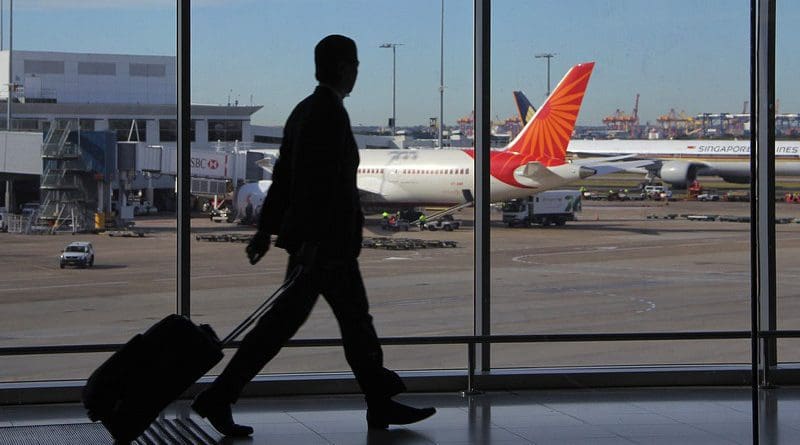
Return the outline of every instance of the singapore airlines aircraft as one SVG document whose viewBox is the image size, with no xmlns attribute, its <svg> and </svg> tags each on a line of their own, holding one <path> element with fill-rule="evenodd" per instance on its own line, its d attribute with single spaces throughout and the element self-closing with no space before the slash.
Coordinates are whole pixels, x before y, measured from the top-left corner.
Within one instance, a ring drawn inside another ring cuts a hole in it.
<svg viewBox="0 0 800 445">
<path fill-rule="evenodd" d="M 651 160 L 620 161 L 631 156 L 590 159 L 569 163 L 565 160 L 566 151 L 594 65 L 594 62 L 579 64 L 571 68 L 516 138 L 504 149 L 490 152 L 490 189 L 492 202 L 526 197 L 540 191 L 561 187 L 571 182 L 598 174 L 604 174 L 651 165 Z M 359 151 L 360 160 L 357 183 L 364 206 L 382 206 L 391 209 L 431 205 L 442 206 L 455 206 L 471 200 L 474 180 L 474 149 L 429 150 L 407 149 L 399 150 L 363 149 Z M 242 211 L 242 206 L 250 202 L 257 212 L 268 184 L 247 184 L 237 194 L 237 210 Z"/>
<path fill-rule="evenodd" d="M 567 149 L 568 154 L 576 157 L 591 156 L 613 156 L 628 155 L 640 159 L 652 159 L 654 163 L 646 167 L 632 170 L 646 173 L 650 179 L 657 177 L 673 186 L 684 187 L 690 184 L 699 176 L 717 176 L 727 182 L 738 183 L 750 183 L 750 140 L 571 140 Z M 775 141 L 775 176 L 800 176 L 800 141 Z M 514 96 L 522 122 L 527 122 L 533 115 L 535 109 L 522 92 L 515 91 Z"/>
</svg>

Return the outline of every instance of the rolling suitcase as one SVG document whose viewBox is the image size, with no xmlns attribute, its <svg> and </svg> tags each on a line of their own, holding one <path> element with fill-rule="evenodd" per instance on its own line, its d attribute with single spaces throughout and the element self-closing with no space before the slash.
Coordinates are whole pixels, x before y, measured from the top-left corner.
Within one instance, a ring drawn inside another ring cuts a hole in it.
<svg viewBox="0 0 800 445">
<path fill-rule="evenodd" d="M 173 314 L 162 319 L 142 334 L 136 335 L 92 373 L 83 389 L 82 400 L 91 421 L 101 421 L 116 441 L 127 443 L 139 437 L 157 417 L 161 411 L 214 366 L 223 358 L 222 349 L 236 338 L 269 309 L 303 271 L 298 266 L 286 281 L 265 301 L 224 339 L 220 340 L 209 325 L 197 325 L 186 317 Z"/>
</svg>

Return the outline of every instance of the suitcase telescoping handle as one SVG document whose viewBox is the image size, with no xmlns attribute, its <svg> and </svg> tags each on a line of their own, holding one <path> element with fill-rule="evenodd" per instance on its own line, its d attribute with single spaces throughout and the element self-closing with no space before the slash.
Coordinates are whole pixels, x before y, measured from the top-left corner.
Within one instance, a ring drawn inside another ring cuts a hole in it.
<svg viewBox="0 0 800 445">
<path fill-rule="evenodd" d="M 260 305 L 243 321 L 229 334 L 220 342 L 223 348 L 236 339 L 240 334 L 246 330 L 257 320 L 273 306 L 274 304 L 302 273 L 303 269 L 303 265 L 297 265 L 292 271 L 283 284 Z"/>
</svg>

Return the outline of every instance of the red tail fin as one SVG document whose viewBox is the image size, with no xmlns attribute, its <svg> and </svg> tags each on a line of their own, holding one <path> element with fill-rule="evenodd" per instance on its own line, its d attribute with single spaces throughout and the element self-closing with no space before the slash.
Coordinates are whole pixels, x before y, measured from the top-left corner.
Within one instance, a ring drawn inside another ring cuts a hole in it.
<svg viewBox="0 0 800 445">
<path fill-rule="evenodd" d="M 546 166 L 559 165 L 564 163 L 568 144 L 571 137 L 589 79 L 594 66 L 594 62 L 575 65 L 570 69 L 551 94 L 519 134 L 507 147 L 507 151 L 525 155 L 526 162 L 537 161 Z"/>
</svg>

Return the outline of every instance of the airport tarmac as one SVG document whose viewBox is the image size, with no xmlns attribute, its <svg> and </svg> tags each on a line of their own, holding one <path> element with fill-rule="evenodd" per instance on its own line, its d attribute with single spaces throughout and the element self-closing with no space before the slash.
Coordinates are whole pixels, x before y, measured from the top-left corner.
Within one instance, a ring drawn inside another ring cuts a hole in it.
<svg viewBox="0 0 800 445">
<path fill-rule="evenodd" d="M 556 228 L 505 228 L 494 211 L 491 236 L 492 334 L 513 334 L 706 331 L 750 329 L 750 224 L 738 222 L 707 222 L 660 218 L 669 214 L 749 215 L 749 203 L 709 202 L 585 202 L 578 221 Z M 136 227 L 147 232 L 144 238 L 118 238 L 105 235 L 0 235 L 4 253 L 0 268 L 0 346 L 121 343 L 175 309 L 176 245 L 175 218 L 151 217 L 139 220 Z M 434 336 L 471 334 L 473 321 L 473 255 L 472 210 L 457 215 L 467 226 L 455 232 L 382 232 L 373 216 L 364 235 L 458 241 L 459 247 L 402 251 L 363 249 L 360 261 L 376 326 L 381 336 Z M 261 263 L 250 267 L 242 244 L 192 240 L 192 313 L 195 320 L 211 324 L 223 336 L 282 281 L 287 256 L 279 249 L 272 249 Z M 493 367 L 654 364 L 745 363 L 750 360 L 749 340 L 739 340 L 495 345 L 492 350 Z M 71 354 L 67 355 L 3 357 L 0 381 L 51 379 L 84 379 L 106 354 Z M 800 270 L 800 223 L 777 224 L 778 309 L 780 329 L 800 329 L 800 300 L 792 279 Z M 386 363 L 400 370 L 465 368 L 465 345 L 385 347 Z M 264 370 L 269 373 L 347 370 L 341 348 L 287 348 Z M 57 255 L 66 244 L 77 239 L 93 242 L 97 254 L 92 269 L 58 269 Z M 335 318 L 322 300 L 296 338 L 330 338 L 339 336 Z M 193 234 L 252 233 L 251 228 L 193 218 Z M 779 341 L 781 360 L 800 361 L 798 341 Z M 800 205 L 777 203 L 777 217 L 800 218 Z"/>
</svg>

